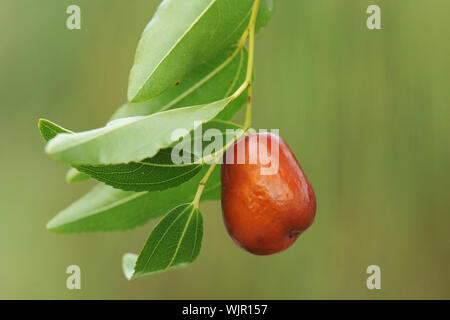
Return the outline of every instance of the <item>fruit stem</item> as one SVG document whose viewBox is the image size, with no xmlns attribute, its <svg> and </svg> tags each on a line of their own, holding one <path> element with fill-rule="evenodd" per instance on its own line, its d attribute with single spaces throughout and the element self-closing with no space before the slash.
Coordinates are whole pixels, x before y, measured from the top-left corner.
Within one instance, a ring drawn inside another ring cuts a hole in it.
<svg viewBox="0 0 450 320">
<path fill-rule="evenodd" d="M 199 183 L 199 184 L 195 197 L 193 201 L 193 205 L 197 208 L 199 207 L 200 200 L 206 185 L 213 172 L 217 165 L 217 161 L 214 161 L 214 162 L 210 167 L 205 175 Z"/>
<path fill-rule="evenodd" d="M 255 0 L 248 28 L 249 38 L 248 61 L 246 79 L 246 83 L 248 84 L 247 93 L 246 112 L 244 126 L 244 131 L 246 131 L 250 128 L 251 124 L 252 104 L 252 96 L 253 86 L 252 82 L 254 62 L 255 40 L 255 30 L 256 20 L 258 13 L 260 5 L 261 0 Z"/>
<path fill-rule="evenodd" d="M 206 184 L 214 171 L 216 167 L 218 162 L 223 155 L 226 150 L 231 146 L 241 137 L 246 134 L 246 131 L 241 130 L 233 139 L 233 140 L 227 143 L 225 147 L 218 152 L 217 152 L 212 155 L 211 156 L 215 157 L 213 161 L 213 162 L 205 175 L 199 183 L 199 186 L 196 193 L 195 197 L 193 201 L 193 205 L 197 208 L 198 208 L 202 194 L 203 194 Z M 203 162 L 207 162 L 208 158 L 204 158 Z"/>
<path fill-rule="evenodd" d="M 252 11 L 248 27 L 244 32 L 239 40 L 237 49 L 232 55 L 237 54 L 245 45 L 247 38 L 249 39 L 248 52 L 248 62 L 245 82 L 235 91 L 231 97 L 231 101 L 237 99 L 246 89 L 247 91 L 246 113 L 243 131 L 236 135 L 233 140 L 226 145 L 223 149 L 213 155 L 215 157 L 213 162 L 205 175 L 200 182 L 196 194 L 192 203 L 197 208 L 198 208 L 202 194 L 203 194 L 206 184 L 214 171 L 218 162 L 227 149 L 233 145 L 241 136 L 245 135 L 251 125 L 252 101 L 252 82 L 254 62 L 255 32 L 256 19 L 258 14 L 261 0 L 255 0 Z"/>
</svg>

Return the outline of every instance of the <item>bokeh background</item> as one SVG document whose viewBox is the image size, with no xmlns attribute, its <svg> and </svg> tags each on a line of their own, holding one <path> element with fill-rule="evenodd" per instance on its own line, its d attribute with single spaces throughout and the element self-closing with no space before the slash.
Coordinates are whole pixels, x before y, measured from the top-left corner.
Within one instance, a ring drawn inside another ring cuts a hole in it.
<svg viewBox="0 0 450 320">
<path fill-rule="evenodd" d="M 85 299 L 127 298 L 140 299 L 242 299 L 337 299 L 450 298 L 450 44 L 448 40 L 450 3 L 446 0 L 301 0 L 277 0 L 276 12 L 269 26 L 257 36 L 256 81 L 254 125 L 258 128 L 278 128 L 297 156 L 315 189 L 318 201 L 316 222 L 288 251 L 269 257 L 253 256 L 239 249 L 226 234 L 218 202 L 203 205 L 205 228 L 203 248 L 198 260 L 187 268 L 128 282 L 121 272 L 121 258 L 125 252 L 138 252 L 155 222 L 128 232 L 69 235 L 51 234 L 45 228 L 46 221 L 91 188 L 92 182 L 69 186 L 64 179 L 66 167 L 49 159 L 44 152 L 44 145 L 37 128 L 37 118 L 45 117 L 76 131 L 100 127 L 125 99 L 128 75 L 141 31 L 154 13 L 159 0 L 110 1 L 20 0 L 0 0 L 0 105 L 2 123 L 0 127 L 0 298 Z M 79 4 L 82 11 L 82 30 L 69 32 L 65 25 L 68 4 Z M 372 32 L 366 28 L 366 9 L 372 3 L 382 7 L 382 30 Z M 66 290 L 66 267 L 71 264 L 82 266 L 82 290 Z M 366 287 L 366 267 L 372 264 L 380 265 L 382 273 L 382 290 L 369 291 Z"/>
</svg>

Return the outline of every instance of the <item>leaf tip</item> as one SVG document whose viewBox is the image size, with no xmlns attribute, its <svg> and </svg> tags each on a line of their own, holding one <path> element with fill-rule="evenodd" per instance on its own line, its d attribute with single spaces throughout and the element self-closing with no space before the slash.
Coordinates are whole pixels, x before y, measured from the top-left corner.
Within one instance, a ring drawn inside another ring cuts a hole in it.
<svg viewBox="0 0 450 320">
<path fill-rule="evenodd" d="M 55 216 L 47 222 L 46 227 L 47 230 L 53 233 L 59 234 L 66 233 L 67 233 L 64 229 L 64 227 L 65 223 L 61 221 L 61 219 L 60 214 L 58 214 Z"/>
<path fill-rule="evenodd" d="M 135 270 L 135 266 L 138 256 L 138 255 L 130 253 L 128 253 L 123 256 L 122 261 L 122 266 L 123 272 L 127 280 L 131 280 L 134 278 Z"/>
<path fill-rule="evenodd" d="M 133 79 L 132 74 L 130 74 L 128 89 L 127 94 L 127 100 L 132 103 L 138 102 L 139 98 L 139 92 L 140 90 L 136 88 L 138 86 L 136 86 L 134 78 Z"/>
<path fill-rule="evenodd" d="M 41 129 L 42 125 L 43 122 L 47 120 L 46 119 L 40 118 L 38 120 L 38 128 Z"/>
<path fill-rule="evenodd" d="M 51 220 L 47 222 L 46 227 L 47 230 L 52 232 L 56 232 L 57 226 L 55 222 L 55 218 L 52 218 Z"/>
<path fill-rule="evenodd" d="M 45 141 L 51 140 L 52 134 L 50 134 L 45 130 L 49 130 L 48 129 L 45 124 L 51 123 L 50 122 L 50 121 L 46 119 L 42 118 L 39 118 L 38 121 L 38 128 L 42 137 L 43 137 Z"/>
<path fill-rule="evenodd" d="M 65 178 L 67 183 L 72 184 L 85 181 L 90 179 L 90 176 L 86 174 L 81 172 L 74 168 L 70 168 L 67 172 Z"/>
<path fill-rule="evenodd" d="M 139 103 L 144 102 L 148 100 L 150 100 L 142 97 L 141 90 L 135 91 L 130 89 L 128 92 L 127 98 L 128 102 L 133 103 Z"/>
</svg>

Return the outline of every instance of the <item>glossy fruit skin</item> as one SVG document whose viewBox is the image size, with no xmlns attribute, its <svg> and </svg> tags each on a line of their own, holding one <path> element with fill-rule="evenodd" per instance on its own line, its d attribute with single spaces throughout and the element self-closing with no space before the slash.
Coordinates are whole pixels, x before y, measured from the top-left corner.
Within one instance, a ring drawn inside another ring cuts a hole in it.
<svg viewBox="0 0 450 320">
<path fill-rule="evenodd" d="M 248 136 L 239 140 L 230 148 L 224 156 L 224 163 L 222 167 L 222 208 L 224 221 L 228 232 L 232 238 L 240 247 L 256 255 L 268 255 L 280 252 L 293 244 L 302 232 L 306 230 L 313 222 L 316 210 L 316 199 L 312 187 L 291 150 L 288 146 L 279 136 L 269 133 L 262 133 Z M 252 136 L 253 141 L 257 141 L 258 148 L 267 148 L 267 155 L 276 155 L 274 142 L 279 144 L 279 168 L 277 173 L 272 175 L 262 175 L 260 169 L 264 166 L 259 156 L 256 163 L 250 165 L 249 156 L 249 142 Z M 231 152 L 237 153 L 244 148 L 241 144 L 245 144 L 245 164 L 227 163 L 227 154 Z"/>
</svg>

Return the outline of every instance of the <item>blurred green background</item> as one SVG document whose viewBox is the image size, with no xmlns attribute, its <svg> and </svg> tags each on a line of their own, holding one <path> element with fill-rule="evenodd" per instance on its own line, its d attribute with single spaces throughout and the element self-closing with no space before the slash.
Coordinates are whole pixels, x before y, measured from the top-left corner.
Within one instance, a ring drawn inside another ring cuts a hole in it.
<svg viewBox="0 0 450 320">
<path fill-rule="evenodd" d="M 44 152 L 44 145 L 37 128 L 37 118 L 44 117 L 77 131 L 101 127 L 112 113 L 125 100 L 128 76 L 139 35 L 159 4 L 157 0 L 114 1 L 2 0 L 0 4 L 0 85 L 1 126 L 0 245 L 0 298 L 175 299 L 187 298 L 306 299 L 450 298 L 450 44 L 448 40 L 450 3 L 446 0 L 301 0 L 277 0 L 276 12 L 269 26 L 257 38 L 255 111 L 254 124 L 256 128 L 278 128 L 297 156 L 315 189 L 318 201 L 318 210 L 315 223 L 289 250 L 275 256 L 257 257 L 240 250 L 226 234 L 218 202 L 203 205 L 205 228 L 203 248 L 198 260 L 187 268 L 127 282 L 121 272 L 122 254 L 140 250 L 154 222 L 129 232 L 70 235 L 56 235 L 46 231 L 45 224 L 55 214 L 90 189 L 92 182 L 69 186 L 64 179 L 66 167 L 49 159 Z M 82 11 L 82 29 L 74 32 L 65 29 L 66 9 L 69 4 L 79 4 Z M 80 265 L 82 273 L 82 290 L 67 291 L 65 270 L 70 263 Z M 366 28 L 366 9 L 372 3 L 382 7 L 382 30 L 371 31 Z M 372 264 L 380 265 L 382 290 L 369 291 L 366 287 L 366 267 Z"/>
</svg>

